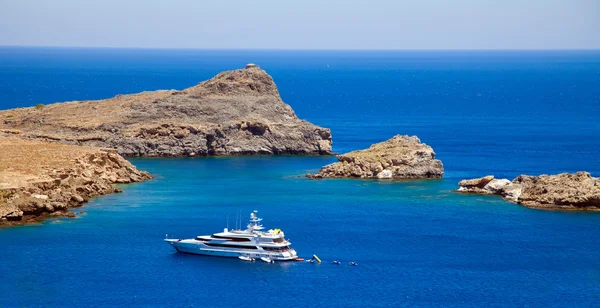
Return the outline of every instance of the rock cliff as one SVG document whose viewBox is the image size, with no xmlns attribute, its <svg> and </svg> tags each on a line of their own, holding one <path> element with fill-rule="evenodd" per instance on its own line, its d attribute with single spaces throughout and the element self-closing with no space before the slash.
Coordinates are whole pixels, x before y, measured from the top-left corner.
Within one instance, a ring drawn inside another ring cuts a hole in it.
<svg viewBox="0 0 600 308">
<path fill-rule="evenodd" d="M 222 72 L 213 78 L 181 91 L 165 90 L 118 96 L 105 100 L 59 103 L 43 106 L 0 111 L 0 134 L 11 135 L 20 138 L 116 149 L 119 154 L 126 156 L 177 156 L 222 155 L 285 154 L 331 154 L 331 135 L 329 129 L 319 127 L 298 118 L 290 106 L 284 103 L 272 78 L 263 70 L 252 64 L 244 69 Z"/>
<path fill-rule="evenodd" d="M 492 176 L 488 176 L 476 179 L 460 181 L 458 192 L 499 195 L 510 201 L 532 208 L 549 209 L 574 210 L 583 210 L 600 211 L 600 179 L 592 177 L 588 172 L 578 172 L 574 174 L 564 173 L 556 175 L 546 175 L 534 176 L 520 175 L 512 181 L 505 179 L 496 179 Z"/>
<path fill-rule="evenodd" d="M 0 138 L 0 225 L 4 224 L 23 223 L 49 216 L 68 216 L 73 214 L 66 211 L 70 208 L 79 207 L 91 197 L 121 191 L 111 185 L 117 183 L 126 183 L 143 181 L 152 178 L 148 173 L 137 170 L 133 165 L 117 154 L 115 150 L 18 140 L 11 138 Z"/>
<path fill-rule="evenodd" d="M 368 178 L 391 179 L 409 179 L 442 178 L 444 171 L 443 166 L 440 160 L 435 159 L 435 153 L 431 147 L 423 143 L 415 136 L 410 137 L 398 135 L 386 141 L 372 145 L 368 149 L 355 151 L 337 156 L 338 162 L 325 166 L 316 174 L 310 174 L 306 177 L 313 178 Z"/>
</svg>

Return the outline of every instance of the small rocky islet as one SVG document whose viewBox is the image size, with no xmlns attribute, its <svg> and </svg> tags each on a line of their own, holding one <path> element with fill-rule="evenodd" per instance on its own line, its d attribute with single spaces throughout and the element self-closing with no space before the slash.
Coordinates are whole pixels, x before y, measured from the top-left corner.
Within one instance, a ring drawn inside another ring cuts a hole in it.
<svg viewBox="0 0 600 308">
<path fill-rule="evenodd" d="M 521 175 L 510 181 L 506 179 L 497 179 L 491 175 L 480 178 L 459 181 L 457 192 L 493 195 L 498 195 L 509 201 L 531 208 L 555 210 L 575 210 L 600 211 L 600 179 L 593 177 L 587 172 L 578 172 L 573 174 L 569 173 L 563 173 L 555 175 L 545 175 L 535 176 Z"/>
<path fill-rule="evenodd" d="M 430 146 L 421 142 L 417 136 L 397 135 L 386 141 L 371 145 L 368 149 L 355 151 L 336 156 L 339 161 L 325 166 L 316 174 L 306 174 L 310 179 L 333 178 L 394 179 L 429 179 L 442 178 L 444 171 L 443 165 L 441 161 L 435 158 L 436 154 Z"/>
</svg>

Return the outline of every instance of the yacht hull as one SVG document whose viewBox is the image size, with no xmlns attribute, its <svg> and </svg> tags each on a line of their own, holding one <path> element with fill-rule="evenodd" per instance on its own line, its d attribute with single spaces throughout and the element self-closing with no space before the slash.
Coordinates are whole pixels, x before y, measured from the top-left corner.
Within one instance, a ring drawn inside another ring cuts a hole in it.
<svg viewBox="0 0 600 308">
<path fill-rule="evenodd" d="M 191 240 L 165 239 L 165 241 L 171 245 L 177 252 L 200 255 L 237 258 L 241 256 L 248 256 L 257 259 L 264 257 L 279 261 L 291 261 L 297 259 L 297 254 L 293 249 L 283 252 L 276 252 L 266 251 L 262 249 L 245 249 L 221 247 L 219 248 L 211 247 L 207 246 L 202 243 Z"/>
</svg>

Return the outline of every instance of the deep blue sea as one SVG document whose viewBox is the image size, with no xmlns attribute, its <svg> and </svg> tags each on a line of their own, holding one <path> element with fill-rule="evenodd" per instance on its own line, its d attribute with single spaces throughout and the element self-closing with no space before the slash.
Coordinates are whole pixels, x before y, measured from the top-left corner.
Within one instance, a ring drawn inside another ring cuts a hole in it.
<svg viewBox="0 0 600 308">
<path fill-rule="evenodd" d="M 416 135 L 433 147 L 447 170 L 443 181 L 309 180 L 302 176 L 336 160 L 332 157 L 253 157 L 161 159 L 131 159 L 136 166 L 157 176 L 153 181 L 122 186 L 124 193 L 96 198 L 81 208 L 79 218 L 51 220 L 40 225 L 0 229 L 0 307 L 140 306 L 203 307 L 440 307 L 598 307 L 600 303 L 600 213 L 534 211 L 493 197 L 452 194 L 460 179 L 491 174 L 512 179 L 521 173 L 533 174 L 586 171 L 600 177 L 600 51 L 231 51 L 33 48 L 0 48 L 0 109 L 74 100 L 97 99 L 148 90 L 187 88 L 224 70 L 240 68 L 254 61 L 274 77 L 284 101 L 292 106 L 300 118 L 331 128 L 336 153 L 363 148 L 398 134 Z M 268 228 L 282 228 L 302 257 L 319 256 L 324 263 L 245 263 L 238 260 L 176 254 L 163 240 L 165 236 L 186 238 L 216 232 L 233 225 L 238 210 L 246 216 L 256 208 Z M 330 263 L 335 258 L 344 262 L 339 267 Z M 348 261 L 358 261 L 359 267 L 347 266 Z"/>
</svg>

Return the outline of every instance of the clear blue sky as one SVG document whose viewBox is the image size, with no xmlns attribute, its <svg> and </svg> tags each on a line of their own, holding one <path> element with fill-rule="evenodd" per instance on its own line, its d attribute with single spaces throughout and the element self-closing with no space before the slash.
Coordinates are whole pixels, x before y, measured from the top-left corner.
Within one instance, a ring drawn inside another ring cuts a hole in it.
<svg viewBox="0 0 600 308">
<path fill-rule="evenodd" d="M 368 0 L 299 0 L 139 0 L 0 0 L 0 45 L 115 47 L 261 49 L 600 49 L 600 0 Z"/>
</svg>

